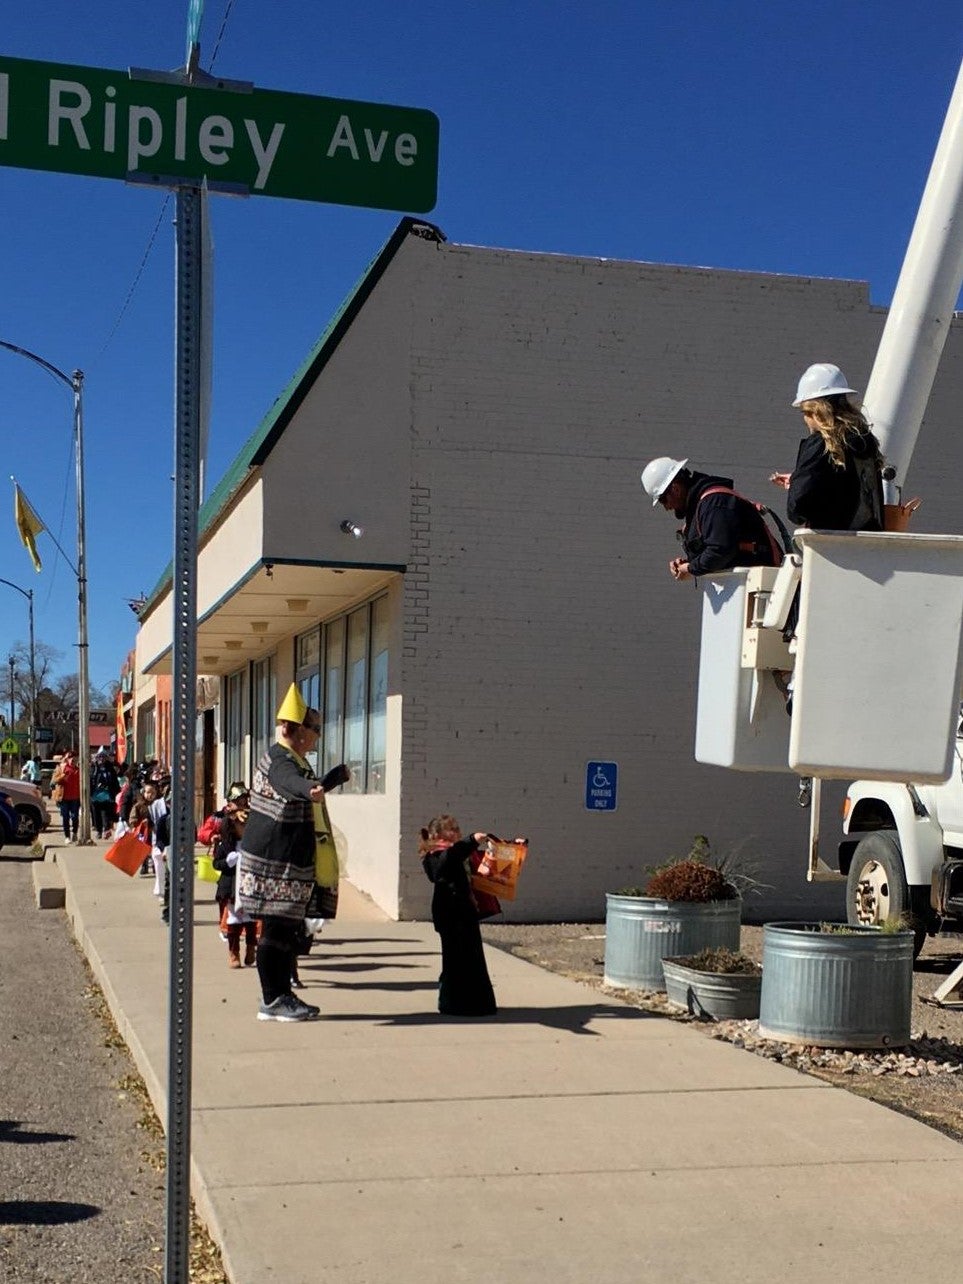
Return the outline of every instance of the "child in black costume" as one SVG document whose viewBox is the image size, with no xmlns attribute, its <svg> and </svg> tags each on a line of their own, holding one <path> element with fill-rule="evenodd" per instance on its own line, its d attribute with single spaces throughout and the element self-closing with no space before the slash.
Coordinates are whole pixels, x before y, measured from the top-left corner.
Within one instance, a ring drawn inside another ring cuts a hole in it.
<svg viewBox="0 0 963 1284">
<path fill-rule="evenodd" d="M 472 857 L 487 837 L 486 833 L 476 833 L 463 840 L 457 821 L 448 814 L 433 818 L 422 832 L 420 850 L 425 873 L 434 886 L 432 901 L 432 922 L 441 939 L 442 957 L 438 1010 L 443 1014 L 457 1016 L 488 1016 L 498 1011 L 487 968 L 479 925 L 479 909 L 471 887 L 470 878 Z"/>
</svg>

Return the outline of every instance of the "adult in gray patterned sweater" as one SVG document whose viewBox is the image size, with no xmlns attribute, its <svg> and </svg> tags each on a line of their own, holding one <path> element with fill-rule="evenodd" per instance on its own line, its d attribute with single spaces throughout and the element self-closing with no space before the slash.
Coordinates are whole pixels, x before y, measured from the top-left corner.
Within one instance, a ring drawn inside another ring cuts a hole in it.
<svg viewBox="0 0 963 1284">
<path fill-rule="evenodd" d="M 278 712 L 277 741 L 266 750 L 255 770 L 250 793 L 250 812 L 243 838 L 237 877 L 237 900 L 245 912 L 263 922 L 256 960 L 263 998 L 257 1016 L 263 1021 L 299 1022 L 318 1018 L 320 1009 L 297 998 L 292 991 L 292 965 L 305 912 L 315 881 L 315 855 L 318 842 L 323 840 L 323 788 L 306 757 L 316 747 L 321 728 L 319 712 L 307 706 L 293 683 Z"/>
</svg>

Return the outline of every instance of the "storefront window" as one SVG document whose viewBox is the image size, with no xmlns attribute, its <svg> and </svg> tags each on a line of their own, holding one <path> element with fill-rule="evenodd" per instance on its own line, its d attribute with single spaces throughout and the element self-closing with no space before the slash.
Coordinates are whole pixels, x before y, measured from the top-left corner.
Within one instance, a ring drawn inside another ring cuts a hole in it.
<svg viewBox="0 0 963 1284">
<path fill-rule="evenodd" d="M 365 792 L 365 756 L 367 699 L 368 622 L 369 608 L 365 606 L 349 615 L 347 623 L 346 689 L 344 750 L 344 761 L 351 771 L 351 779 L 345 787 L 345 792 L 356 793 Z"/>
<path fill-rule="evenodd" d="M 386 593 L 345 615 L 331 620 L 294 638 L 295 683 L 308 706 L 321 709 L 323 726 L 316 769 L 320 776 L 344 761 L 351 770 L 351 779 L 343 788 L 343 793 L 383 793 L 385 789 L 387 688 L 389 660 L 390 615 L 389 597 Z"/>
<path fill-rule="evenodd" d="M 274 657 L 270 656 L 252 665 L 252 721 L 253 759 L 255 766 L 273 741 L 277 706 Z"/>
<path fill-rule="evenodd" d="M 320 688 L 320 627 L 315 628 L 297 638 L 295 647 L 296 685 L 308 708 L 321 709 Z M 313 770 L 318 773 L 320 750 L 320 745 L 306 756 Z"/>
<path fill-rule="evenodd" d="M 150 761 L 156 757 L 156 716 L 155 707 L 152 701 L 149 707 L 142 708 L 139 712 L 138 721 L 138 738 L 140 742 L 140 752 L 139 757 L 141 761 Z"/>
<path fill-rule="evenodd" d="M 227 677 L 225 688 L 225 727 L 224 738 L 225 760 L 225 788 L 234 781 L 242 780 L 249 784 L 249 766 L 245 752 L 245 740 L 248 721 L 248 672 L 246 668 Z"/>
<path fill-rule="evenodd" d="M 367 793 L 383 793 L 385 789 L 386 739 L 386 709 L 389 651 L 389 602 L 386 595 L 371 603 L 371 647 L 370 686 L 368 712 L 367 781 Z"/>
<path fill-rule="evenodd" d="M 323 733 L 323 774 L 343 761 L 343 719 L 344 701 L 343 692 L 345 619 L 341 618 L 325 626 L 325 691 L 323 713 L 324 728 Z"/>
</svg>

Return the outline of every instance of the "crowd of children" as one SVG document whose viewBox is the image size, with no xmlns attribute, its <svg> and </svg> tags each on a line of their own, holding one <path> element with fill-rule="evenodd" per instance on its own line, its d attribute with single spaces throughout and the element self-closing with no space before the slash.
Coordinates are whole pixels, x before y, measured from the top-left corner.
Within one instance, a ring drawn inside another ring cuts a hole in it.
<svg viewBox="0 0 963 1284">
<path fill-rule="evenodd" d="M 473 879 L 488 835 L 479 831 L 464 838 L 455 817 L 444 814 L 434 817 L 422 831 L 419 852 L 425 874 L 433 886 L 431 909 L 433 925 L 440 938 L 442 960 L 438 994 L 438 1012 L 453 1017 L 482 1017 L 497 1014 L 497 1005 L 487 967 L 479 922 L 500 908 L 494 896 L 473 890 Z M 230 969 L 257 966 L 262 919 L 244 908 L 236 885 L 250 809 L 250 790 L 243 781 L 231 783 L 223 807 L 205 820 L 197 830 L 197 842 L 208 848 L 218 879 L 215 894 L 220 935 L 226 946 Z M 116 817 L 115 836 L 134 831 L 145 845 L 141 874 L 154 877 L 154 893 L 162 902 L 162 919 L 169 922 L 170 777 L 152 763 L 121 770 L 113 806 Z M 331 872 L 316 863 L 314 893 L 306 905 L 299 931 L 291 934 L 284 953 L 289 953 L 290 985 L 299 988 L 298 955 L 308 953 L 325 917 L 334 917 L 337 901 L 337 856 L 332 842 L 324 855 L 335 862 Z M 338 768 L 324 779 L 325 789 L 334 788 L 348 778 L 347 768 Z M 65 834 L 73 817 L 65 816 Z M 326 831 L 331 828 L 323 811 Z"/>
</svg>

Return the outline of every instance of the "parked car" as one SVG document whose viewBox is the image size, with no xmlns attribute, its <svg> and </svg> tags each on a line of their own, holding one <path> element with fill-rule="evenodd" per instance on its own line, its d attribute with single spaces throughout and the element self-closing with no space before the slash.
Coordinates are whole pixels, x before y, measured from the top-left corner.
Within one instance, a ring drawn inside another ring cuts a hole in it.
<svg viewBox="0 0 963 1284">
<path fill-rule="evenodd" d="M 9 799 L 4 793 L 0 792 L 0 850 L 6 845 L 13 842 L 16 836 L 17 820 L 16 813 Z"/>
<path fill-rule="evenodd" d="M 0 777 L 0 792 L 8 795 L 16 815 L 16 829 L 13 841 L 19 844 L 30 845 L 49 824 L 48 810 L 39 786 L 23 781 Z"/>
</svg>

